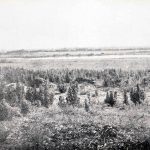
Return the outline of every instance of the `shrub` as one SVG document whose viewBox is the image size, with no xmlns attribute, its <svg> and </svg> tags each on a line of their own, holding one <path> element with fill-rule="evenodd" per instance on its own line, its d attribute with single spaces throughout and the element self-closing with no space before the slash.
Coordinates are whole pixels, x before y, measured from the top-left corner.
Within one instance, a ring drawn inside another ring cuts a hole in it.
<svg viewBox="0 0 150 150">
<path fill-rule="evenodd" d="M 125 89 L 123 94 L 125 95 L 123 95 L 124 99 L 123 103 L 127 105 L 129 105 L 128 99 L 127 92 Z"/>
<path fill-rule="evenodd" d="M 45 101 L 44 103 L 45 100 L 45 97 L 44 88 L 45 87 L 41 86 L 39 88 L 38 98 L 41 102 L 41 105 L 44 105 Z M 36 99 L 36 101 L 37 101 L 37 100 Z"/>
<path fill-rule="evenodd" d="M 31 110 L 29 110 L 30 108 L 28 102 L 25 100 L 24 99 L 21 103 L 21 113 L 25 115 Z"/>
<path fill-rule="evenodd" d="M 66 104 L 65 100 L 63 96 L 59 96 L 59 99 L 58 106 L 62 107 L 66 106 Z"/>
<path fill-rule="evenodd" d="M 52 105 L 54 100 L 54 94 L 51 90 L 50 92 L 47 84 L 46 84 L 44 88 L 44 101 L 43 105 L 47 108 L 50 106 L 48 105 Z"/>
<path fill-rule="evenodd" d="M 0 124 L 0 142 L 4 142 L 9 134 L 9 131 L 4 125 Z"/>
<path fill-rule="evenodd" d="M 137 84 L 136 88 L 131 88 L 130 93 L 130 100 L 136 105 L 137 104 L 141 104 L 142 102 L 142 100 L 143 102 L 145 98 L 145 94 L 144 91 L 140 89 L 139 85 Z"/>
<path fill-rule="evenodd" d="M 115 91 L 114 94 L 111 90 L 110 92 L 107 92 L 106 97 L 107 98 L 103 101 L 112 107 L 116 104 L 117 97 L 117 93 Z"/>
<path fill-rule="evenodd" d="M 67 97 L 66 99 L 68 104 L 72 105 L 76 105 L 79 104 L 78 99 L 79 101 L 78 96 L 78 83 L 76 82 L 72 82 L 71 81 L 70 86 L 68 90 Z"/>
<path fill-rule="evenodd" d="M 25 98 L 27 99 L 25 100 L 29 100 L 31 102 L 35 101 L 33 99 L 33 91 L 32 87 L 28 87 Z"/>
<path fill-rule="evenodd" d="M 0 104 L 0 121 L 4 121 L 4 120 L 8 119 L 9 115 L 9 108 L 6 106 L 8 105 L 5 99 L 3 99 Z"/>
<path fill-rule="evenodd" d="M 6 92 L 5 96 L 6 100 L 12 107 L 18 105 L 19 100 L 17 95 L 16 88 L 16 84 L 15 83 L 11 83 L 12 84 L 8 84 L 6 87 L 5 85 L 5 94 Z"/>
<path fill-rule="evenodd" d="M 58 84 L 58 86 L 57 87 L 60 93 L 65 93 L 67 90 L 67 86 L 64 84 Z"/>
<path fill-rule="evenodd" d="M 0 79 L 0 100 L 2 100 L 5 96 L 4 89 L 5 85 Z"/>
<path fill-rule="evenodd" d="M 90 92 L 87 93 L 88 103 L 91 104 L 91 97 Z"/>
<path fill-rule="evenodd" d="M 89 103 L 87 99 L 85 99 L 85 111 L 88 112 L 89 112 Z"/>
<path fill-rule="evenodd" d="M 19 81 L 16 85 L 16 95 L 18 99 L 19 104 L 23 98 L 24 94 L 25 96 L 24 85 L 22 85 Z"/>
</svg>

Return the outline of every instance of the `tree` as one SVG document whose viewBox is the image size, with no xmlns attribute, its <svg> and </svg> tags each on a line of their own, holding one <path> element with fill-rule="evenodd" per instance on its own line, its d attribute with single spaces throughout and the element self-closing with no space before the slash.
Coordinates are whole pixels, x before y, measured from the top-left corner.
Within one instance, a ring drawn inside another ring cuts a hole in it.
<svg viewBox="0 0 150 150">
<path fill-rule="evenodd" d="M 89 112 L 90 108 L 89 110 L 89 104 L 87 99 L 85 99 L 85 111 L 88 112 Z"/>
<path fill-rule="evenodd" d="M 103 101 L 112 107 L 116 104 L 116 99 L 118 98 L 116 96 L 117 96 L 117 93 L 115 93 L 113 94 L 113 92 L 111 91 L 110 92 L 107 92 L 105 101 Z M 115 96 L 114 96 L 115 95 Z"/>
<path fill-rule="evenodd" d="M 73 105 L 73 106 L 78 104 L 79 103 L 78 100 L 79 100 L 78 97 L 78 83 L 76 82 L 71 82 L 67 93 L 67 98 L 66 99 L 68 104 Z"/>
<path fill-rule="evenodd" d="M 50 104 L 51 105 L 52 105 L 54 100 L 54 94 L 53 93 L 49 91 L 48 84 L 47 82 L 46 85 L 44 87 L 44 106 L 48 108 Z"/>
<path fill-rule="evenodd" d="M 67 86 L 64 84 L 58 84 L 58 86 L 57 87 L 60 93 L 65 93 L 67 90 Z"/>
<path fill-rule="evenodd" d="M 32 87 L 28 87 L 25 98 L 27 99 L 25 100 L 30 100 L 28 101 L 33 102 L 34 101 L 33 96 L 33 91 Z"/>
<path fill-rule="evenodd" d="M 23 98 L 24 93 L 25 94 L 24 90 L 24 86 L 19 82 L 17 82 L 16 87 L 16 94 L 18 98 L 19 104 Z"/>
<path fill-rule="evenodd" d="M 9 104 L 7 104 L 5 99 L 3 99 L 0 103 L 0 121 L 3 121 L 7 119 L 9 114 L 9 108 L 6 106 Z"/>
<path fill-rule="evenodd" d="M 21 113 L 25 115 L 29 112 L 29 105 L 27 101 L 27 99 L 26 101 L 25 99 L 21 101 Z"/>
<path fill-rule="evenodd" d="M 62 107 L 66 106 L 66 104 L 65 100 L 63 96 L 59 96 L 59 99 L 58 106 Z"/>
<path fill-rule="evenodd" d="M 109 103 L 112 108 L 116 102 L 114 98 L 113 92 L 111 90 L 110 92 L 110 98 L 109 96 L 110 100 L 110 103 Z"/>
<path fill-rule="evenodd" d="M 128 99 L 127 92 L 128 91 L 124 90 L 124 96 L 123 94 L 124 98 L 124 99 L 123 103 L 127 105 L 129 105 Z"/>
<path fill-rule="evenodd" d="M 38 97 L 41 102 L 41 105 L 44 105 L 45 101 L 45 90 L 43 86 L 41 85 L 40 84 L 39 91 L 39 95 L 38 93 L 39 96 Z"/>
<path fill-rule="evenodd" d="M 137 84 L 136 88 L 131 88 L 130 93 L 130 100 L 136 105 L 137 104 L 141 104 L 142 102 L 143 100 L 144 102 L 145 96 L 144 90 L 141 90 L 139 86 L 139 84 Z"/>
</svg>

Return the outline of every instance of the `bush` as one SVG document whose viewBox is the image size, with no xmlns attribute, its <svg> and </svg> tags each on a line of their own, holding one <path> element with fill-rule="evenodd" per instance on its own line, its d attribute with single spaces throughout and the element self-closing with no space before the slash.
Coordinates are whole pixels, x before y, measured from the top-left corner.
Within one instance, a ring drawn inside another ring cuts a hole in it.
<svg viewBox="0 0 150 150">
<path fill-rule="evenodd" d="M 58 86 L 57 87 L 60 93 L 65 93 L 67 90 L 67 86 L 64 84 L 58 84 Z"/>
<path fill-rule="evenodd" d="M 127 105 L 129 105 L 128 99 L 127 92 L 128 91 L 124 90 L 124 96 L 123 94 L 124 98 L 124 99 L 123 103 Z"/>
<path fill-rule="evenodd" d="M 9 131 L 4 125 L 0 124 L 0 142 L 4 142 L 9 134 Z"/>
<path fill-rule="evenodd" d="M 144 102 L 145 96 L 144 90 L 141 90 L 138 84 L 137 84 L 136 88 L 131 88 L 130 93 L 130 100 L 136 105 L 137 104 L 141 104 L 142 102 L 143 100 Z"/>
<path fill-rule="evenodd" d="M 32 87 L 28 87 L 25 98 L 27 98 L 25 99 L 31 102 L 33 102 L 34 101 L 33 96 L 33 91 Z"/>
<path fill-rule="evenodd" d="M 89 103 L 87 99 L 85 99 L 85 111 L 88 112 L 89 112 L 90 108 L 89 110 Z"/>
<path fill-rule="evenodd" d="M 6 101 L 5 100 L 4 98 L 0 104 L 0 121 L 4 121 L 4 120 L 8 119 L 9 115 L 9 108 L 6 106 L 8 105 Z"/>
<path fill-rule="evenodd" d="M 70 85 L 70 87 L 69 87 L 66 99 L 68 104 L 71 105 L 75 105 L 79 104 L 78 93 L 78 83 L 76 82 L 71 82 Z"/>
<path fill-rule="evenodd" d="M 29 104 L 26 100 L 23 100 L 21 103 L 21 113 L 25 115 L 29 112 L 30 109 Z"/>
<path fill-rule="evenodd" d="M 66 104 L 65 100 L 63 96 L 59 96 L 59 99 L 58 106 L 63 107 L 67 106 L 66 105 Z"/>
<path fill-rule="evenodd" d="M 107 92 L 106 97 L 107 98 L 103 101 L 112 107 L 116 104 L 117 96 L 117 92 L 114 92 L 114 94 L 111 90 L 110 92 Z"/>
<path fill-rule="evenodd" d="M 7 102 L 13 107 L 17 105 L 18 105 L 19 100 L 17 95 L 16 88 L 16 83 L 10 83 L 12 84 L 7 84 L 9 85 L 5 86 L 5 94 L 6 92 L 5 97 Z"/>
<path fill-rule="evenodd" d="M 50 106 L 48 105 L 52 105 L 54 100 L 54 94 L 51 90 L 50 92 L 47 84 L 44 88 L 44 101 L 43 105 L 47 108 Z"/>
</svg>

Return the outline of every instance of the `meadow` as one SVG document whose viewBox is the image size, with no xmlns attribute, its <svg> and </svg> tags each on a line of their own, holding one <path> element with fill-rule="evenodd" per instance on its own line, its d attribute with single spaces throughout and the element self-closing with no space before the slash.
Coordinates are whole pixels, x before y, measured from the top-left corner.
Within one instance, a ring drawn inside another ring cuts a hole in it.
<svg viewBox="0 0 150 150">
<path fill-rule="evenodd" d="M 117 149 L 128 150 L 136 149 L 139 150 L 150 149 L 150 77 L 149 65 L 150 59 L 149 57 L 137 57 L 82 57 L 78 58 L 72 57 L 68 58 L 2 58 L 0 61 L 0 112 L 0 150 L 15 150 L 13 149 L 26 150 L 43 150 L 47 149 L 51 150 L 55 149 L 66 150 L 88 150 L 86 149 L 95 150 Z"/>
</svg>

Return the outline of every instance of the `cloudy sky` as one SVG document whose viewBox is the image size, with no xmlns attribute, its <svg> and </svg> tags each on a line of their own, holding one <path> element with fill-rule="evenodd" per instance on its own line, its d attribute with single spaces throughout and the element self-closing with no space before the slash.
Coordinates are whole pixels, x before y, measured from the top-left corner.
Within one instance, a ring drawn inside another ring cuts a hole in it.
<svg viewBox="0 0 150 150">
<path fill-rule="evenodd" d="M 39 49 L 73 47 L 138 47 L 150 47 L 150 2 L 147 0 L 0 0 L 0 50 L 28 49 Z"/>
</svg>

